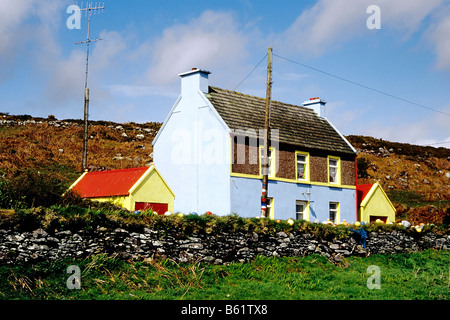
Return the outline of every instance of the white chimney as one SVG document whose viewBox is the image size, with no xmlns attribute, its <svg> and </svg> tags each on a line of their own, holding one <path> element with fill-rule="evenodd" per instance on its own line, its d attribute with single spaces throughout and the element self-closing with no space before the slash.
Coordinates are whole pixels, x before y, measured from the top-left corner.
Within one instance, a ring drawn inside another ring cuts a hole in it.
<svg viewBox="0 0 450 320">
<path fill-rule="evenodd" d="M 200 90 L 204 93 L 208 93 L 208 76 L 210 73 L 209 71 L 203 70 L 197 68 L 193 68 L 190 71 L 179 74 L 181 78 L 181 92 L 182 96 Z"/>
<path fill-rule="evenodd" d="M 303 106 L 314 110 L 318 116 L 324 118 L 325 116 L 325 107 L 326 101 L 323 100 L 317 97 L 313 98 L 309 98 L 311 99 L 308 101 L 303 102 Z"/>
</svg>

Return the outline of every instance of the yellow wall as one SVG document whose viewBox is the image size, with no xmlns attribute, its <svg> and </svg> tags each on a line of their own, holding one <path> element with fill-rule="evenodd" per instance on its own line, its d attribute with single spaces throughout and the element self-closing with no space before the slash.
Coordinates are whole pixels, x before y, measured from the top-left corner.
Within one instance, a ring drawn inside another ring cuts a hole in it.
<svg viewBox="0 0 450 320">
<path fill-rule="evenodd" d="M 173 213 L 174 207 L 174 195 L 155 168 L 149 174 L 145 176 L 141 183 L 137 183 L 135 188 L 131 189 L 130 205 L 132 206 L 133 211 L 135 202 L 143 202 L 164 203 L 168 203 L 168 211 Z"/>
<path fill-rule="evenodd" d="M 94 198 L 90 198 L 90 200 L 102 202 L 110 202 L 116 205 L 123 207 L 128 210 L 134 210 L 134 204 L 132 209 L 131 207 L 130 202 L 130 197 L 128 196 L 118 196 L 114 197 L 110 197 Z"/>
<path fill-rule="evenodd" d="M 393 224 L 395 221 L 395 213 L 396 211 L 392 204 L 380 185 L 375 184 L 366 196 L 362 202 L 360 207 L 361 221 L 370 222 L 370 216 L 380 216 L 387 217 L 386 223 L 392 222 Z"/>
</svg>

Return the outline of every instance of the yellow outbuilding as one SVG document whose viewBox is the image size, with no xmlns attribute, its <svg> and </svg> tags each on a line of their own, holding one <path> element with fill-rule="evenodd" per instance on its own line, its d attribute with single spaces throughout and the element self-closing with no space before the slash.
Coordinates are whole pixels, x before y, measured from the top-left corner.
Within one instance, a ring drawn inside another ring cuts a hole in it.
<svg viewBox="0 0 450 320">
<path fill-rule="evenodd" d="M 395 223 L 395 214 L 396 210 L 381 186 L 378 182 L 374 184 L 357 185 L 357 201 L 359 221 L 366 222 L 375 222 L 378 220 L 387 223 Z"/>
<path fill-rule="evenodd" d="M 153 164 L 149 167 L 144 167 L 83 173 L 72 185 L 69 189 L 78 193 L 81 197 L 103 202 L 108 201 L 120 206 L 131 211 L 138 211 L 151 209 L 159 214 L 163 214 L 168 211 L 173 212 L 174 206 L 174 194 Z"/>
</svg>

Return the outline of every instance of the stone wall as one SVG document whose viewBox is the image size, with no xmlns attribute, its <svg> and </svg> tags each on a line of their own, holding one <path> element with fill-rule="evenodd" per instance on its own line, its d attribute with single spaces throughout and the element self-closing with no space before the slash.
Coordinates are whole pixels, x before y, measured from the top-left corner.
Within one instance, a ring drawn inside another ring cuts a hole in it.
<svg viewBox="0 0 450 320">
<path fill-rule="evenodd" d="M 314 253 L 322 255 L 335 263 L 346 257 L 354 255 L 363 256 L 370 254 L 412 252 L 429 249 L 450 250 L 450 235 L 439 235 L 429 231 L 421 233 L 400 230 L 372 232 L 367 233 L 366 249 L 362 245 L 360 239 L 356 234 L 340 240 L 334 239 L 327 240 L 318 238 L 314 234 L 294 231 L 290 233 L 279 232 L 272 235 L 253 233 L 246 234 L 241 232 L 214 234 L 199 233 L 188 236 L 176 230 L 158 231 L 145 228 L 142 232 L 133 232 L 122 229 L 108 229 L 102 227 L 90 232 L 82 230 L 77 232 L 63 231 L 51 235 L 41 229 L 30 232 L 21 232 L 0 230 L 0 264 L 15 264 L 21 262 L 30 263 L 45 260 L 72 258 L 78 259 L 97 254 L 104 253 L 123 259 L 138 260 L 152 258 L 170 258 L 178 262 L 204 261 L 217 264 L 226 264 L 232 261 L 245 262 L 254 258 L 258 255 L 279 257 L 280 256 L 302 256 Z"/>
</svg>

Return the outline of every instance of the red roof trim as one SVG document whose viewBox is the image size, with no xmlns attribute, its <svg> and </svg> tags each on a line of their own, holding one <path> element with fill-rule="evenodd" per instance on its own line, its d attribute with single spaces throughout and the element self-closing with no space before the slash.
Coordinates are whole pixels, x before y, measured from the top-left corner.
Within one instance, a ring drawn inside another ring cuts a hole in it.
<svg viewBox="0 0 450 320">
<path fill-rule="evenodd" d="M 357 185 L 356 187 L 357 191 L 357 202 L 358 208 L 373 186 L 375 184 L 365 184 L 361 185 Z"/>
<path fill-rule="evenodd" d="M 128 196 L 130 190 L 149 168 L 150 167 L 142 167 L 138 168 L 122 169 L 115 170 L 92 172 L 86 173 L 83 178 L 71 189 L 79 193 L 82 198 L 95 198 L 117 196 Z"/>
</svg>

